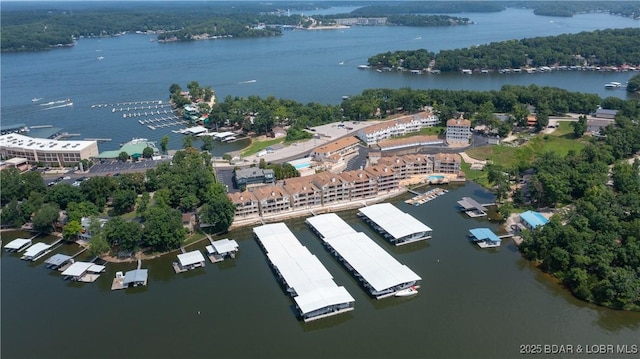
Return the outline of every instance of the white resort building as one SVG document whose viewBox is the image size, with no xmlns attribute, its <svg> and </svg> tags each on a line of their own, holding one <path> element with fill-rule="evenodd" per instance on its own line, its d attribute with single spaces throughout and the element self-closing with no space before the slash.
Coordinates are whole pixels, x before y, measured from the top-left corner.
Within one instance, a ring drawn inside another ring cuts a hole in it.
<svg viewBox="0 0 640 359">
<path fill-rule="evenodd" d="M 15 133 L 0 135 L 0 158 L 7 159 L 18 157 L 26 159 L 30 163 L 42 163 L 50 166 L 61 167 L 72 165 L 75 166 L 82 160 L 98 156 L 98 148 L 97 141 L 75 141 L 34 138 Z"/>
<path fill-rule="evenodd" d="M 471 121 L 464 119 L 450 119 L 447 121 L 446 138 L 446 142 L 449 144 L 468 144 L 471 137 Z"/>
</svg>

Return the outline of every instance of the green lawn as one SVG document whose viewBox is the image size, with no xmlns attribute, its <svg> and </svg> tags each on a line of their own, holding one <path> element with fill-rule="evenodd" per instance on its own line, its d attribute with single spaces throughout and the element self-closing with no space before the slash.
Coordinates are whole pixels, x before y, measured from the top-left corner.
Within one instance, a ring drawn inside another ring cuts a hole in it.
<svg viewBox="0 0 640 359">
<path fill-rule="evenodd" d="M 423 135 L 436 136 L 441 135 L 439 134 L 444 133 L 445 127 L 439 126 L 435 126 L 437 127 L 425 127 L 423 128 L 419 131 L 406 134 L 406 135 L 394 137 L 392 139 L 404 138 Z"/>
<path fill-rule="evenodd" d="M 276 138 L 274 139 L 270 139 L 261 141 L 255 140 L 257 139 L 252 139 L 252 143 L 245 149 L 241 152 L 241 156 L 245 157 L 259 152 L 263 150 L 272 145 L 282 143 L 284 140 L 284 138 Z"/>
<path fill-rule="evenodd" d="M 573 129 L 569 122 L 561 122 L 560 127 L 550 134 L 539 134 L 532 137 L 525 143 L 519 146 L 503 144 L 495 146 L 486 146 L 467 150 L 466 153 L 471 157 L 480 160 L 488 160 L 492 162 L 506 167 L 510 167 L 520 164 L 527 164 L 534 160 L 540 154 L 553 151 L 561 156 L 565 156 L 570 150 L 579 151 L 585 146 L 585 141 L 581 139 L 577 139 L 573 138 Z M 469 179 L 482 181 L 485 176 L 483 171 L 472 171 L 468 167 L 464 169 Z"/>
</svg>

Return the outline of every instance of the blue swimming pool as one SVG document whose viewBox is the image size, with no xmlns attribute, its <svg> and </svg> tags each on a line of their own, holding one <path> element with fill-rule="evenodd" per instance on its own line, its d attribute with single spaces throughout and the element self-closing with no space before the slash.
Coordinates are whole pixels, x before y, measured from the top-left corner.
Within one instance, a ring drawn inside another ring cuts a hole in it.
<svg viewBox="0 0 640 359">
<path fill-rule="evenodd" d="M 441 175 L 432 175 L 427 178 L 430 180 L 438 180 L 445 179 L 445 176 Z"/>
</svg>

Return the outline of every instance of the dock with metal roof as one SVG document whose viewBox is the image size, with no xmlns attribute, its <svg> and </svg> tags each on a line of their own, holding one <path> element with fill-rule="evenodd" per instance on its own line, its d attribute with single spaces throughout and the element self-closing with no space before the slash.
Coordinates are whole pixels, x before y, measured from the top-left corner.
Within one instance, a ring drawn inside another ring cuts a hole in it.
<svg viewBox="0 0 640 359">
<path fill-rule="evenodd" d="M 100 275 L 105 269 L 105 266 L 96 264 L 89 262 L 75 262 L 64 271 L 60 274 L 66 279 L 71 279 L 76 281 L 87 282 L 94 282 Z"/>
<path fill-rule="evenodd" d="M 56 254 L 46 260 L 45 263 L 46 267 L 50 269 L 57 270 L 62 267 L 72 262 L 72 256 L 67 255 L 63 254 Z"/>
<path fill-rule="evenodd" d="M 488 228 L 477 228 L 469 230 L 471 239 L 481 248 L 493 248 L 501 246 L 501 239 Z"/>
<path fill-rule="evenodd" d="M 173 267 L 176 273 L 180 273 L 184 272 L 201 267 L 205 267 L 205 258 L 199 250 L 188 252 L 177 255 L 178 262 L 173 262 Z"/>
<path fill-rule="evenodd" d="M 361 208 L 358 214 L 362 218 L 390 242 L 395 245 L 398 246 L 426 239 L 431 238 L 432 234 L 432 229 L 421 222 L 414 217 L 402 211 L 390 203 L 381 203 Z"/>
<path fill-rule="evenodd" d="M 459 201 L 457 202 L 460 207 L 468 216 L 473 218 L 477 217 L 486 216 L 488 209 L 475 200 L 469 197 L 464 197 Z"/>
<path fill-rule="evenodd" d="M 400 263 L 364 233 L 357 232 L 335 213 L 329 213 L 311 217 L 306 219 L 307 224 L 318 234 L 332 255 L 336 257 L 370 293 L 375 299 L 382 299 L 393 295 L 412 286 L 418 287 L 422 278 L 406 266 Z"/>
<path fill-rule="evenodd" d="M 234 240 L 227 239 L 227 238 L 215 241 L 209 238 L 211 245 L 206 246 L 205 248 L 207 251 L 207 255 L 212 263 L 223 261 L 227 257 L 235 258 L 235 254 L 238 250 L 239 246 L 237 242 Z"/>
<path fill-rule="evenodd" d="M 39 242 L 29 247 L 24 253 L 21 259 L 26 260 L 35 261 L 37 260 L 49 252 L 50 252 L 51 245 L 45 243 Z"/>
<path fill-rule="evenodd" d="M 5 250 L 8 252 L 19 252 L 26 249 L 27 248 L 32 245 L 32 240 L 30 239 L 22 238 L 18 238 L 14 240 L 13 240 L 4 246 Z"/>
<path fill-rule="evenodd" d="M 292 296 L 300 316 L 305 322 L 311 321 L 347 312 L 354 309 L 354 299 L 343 286 L 339 286 L 333 281 L 333 277 L 316 257 L 303 246 L 284 223 L 275 223 L 255 227 L 253 230 L 260 245 L 279 279 L 284 285 L 288 293 Z"/>
</svg>

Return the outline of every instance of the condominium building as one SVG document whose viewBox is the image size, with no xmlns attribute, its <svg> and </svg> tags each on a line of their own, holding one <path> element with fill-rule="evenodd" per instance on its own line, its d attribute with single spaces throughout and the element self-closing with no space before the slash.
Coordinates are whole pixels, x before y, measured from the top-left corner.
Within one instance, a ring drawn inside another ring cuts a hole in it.
<svg viewBox="0 0 640 359">
<path fill-rule="evenodd" d="M 349 200 L 351 184 L 343 179 L 341 175 L 335 174 L 328 172 L 322 172 L 313 176 L 312 180 L 311 180 L 314 185 L 322 191 L 322 204 L 324 205 L 341 202 Z"/>
<path fill-rule="evenodd" d="M 228 196 L 232 202 L 236 209 L 235 216 L 243 218 L 258 216 L 260 215 L 259 201 L 253 193 L 248 191 L 242 191 L 244 192 L 229 193 Z"/>
<path fill-rule="evenodd" d="M 365 170 L 355 170 L 351 171 L 347 171 L 340 174 L 344 181 L 346 181 L 351 186 L 350 193 L 350 198 L 353 199 L 373 197 L 377 194 L 377 184 L 376 179 Z"/>
<path fill-rule="evenodd" d="M 468 144 L 471 137 L 471 121 L 464 119 L 449 119 L 447 122 L 446 137 L 446 141 L 450 144 Z"/>
<path fill-rule="evenodd" d="M 291 209 L 290 195 L 281 187 L 273 185 L 274 186 L 268 186 L 256 188 L 253 193 L 258 201 L 261 215 L 266 215 L 283 212 Z"/>
<path fill-rule="evenodd" d="M 356 137 L 350 136 L 325 144 L 314 149 L 311 154 L 315 161 L 323 162 L 328 161 L 335 162 L 338 157 L 345 157 L 357 153 L 359 141 Z"/>
<path fill-rule="evenodd" d="M 425 111 L 420 113 L 401 117 L 394 120 L 387 121 L 363 128 L 357 132 L 357 136 L 369 146 L 374 145 L 381 141 L 397 136 L 401 136 L 410 133 L 420 131 L 422 128 L 427 127 L 436 126 L 439 122 L 439 118 L 429 111 Z"/>
<path fill-rule="evenodd" d="M 77 165 L 80 161 L 89 159 L 98 156 L 98 150 L 97 141 L 72 141 L 35 138 L 16 133 L 9 133 L 0 136 L 0 158 L 7 159 L 17 157 L 24 158 L 30 163 L 41 163 L 45 165 L 58 167 L 71 166 Z"/>
<path fill-rule="evenodd" d="M 461 166 L 461 156 L 457 154 L 451 154 L 441 153 L 434 155 L 433 164 L 433 172 L 438 173 L 459 173 Z"/>
<path fill-rule="evenodd" d="M 284 190 L 291 196 L 290 200 L 292 209 L 305 208 L 320 206 L 322 205 L 322 191 L 312 183 L 308 177 L 300 177 L 298 178 L 285 180 L 283 186 Z"/>
<path fill-rule="evenodd" d="M 399 185 L 399 176 L 391 167 L 383 165 L 376 165 L 372 166 L 365 167 L 365 171 L 369 173 L 376 180 L 377 193 L 385 192 L 389 192 L 398 189 Z"/>
</svg>

